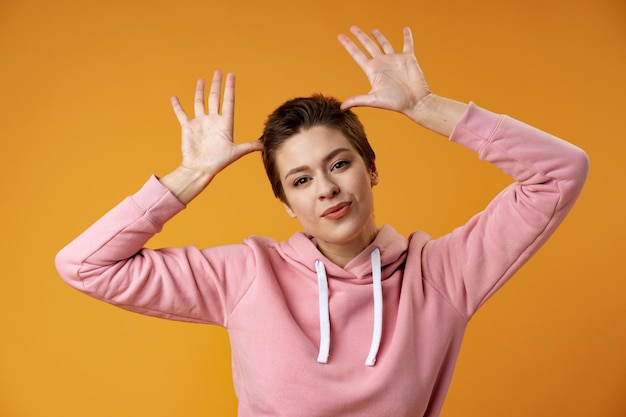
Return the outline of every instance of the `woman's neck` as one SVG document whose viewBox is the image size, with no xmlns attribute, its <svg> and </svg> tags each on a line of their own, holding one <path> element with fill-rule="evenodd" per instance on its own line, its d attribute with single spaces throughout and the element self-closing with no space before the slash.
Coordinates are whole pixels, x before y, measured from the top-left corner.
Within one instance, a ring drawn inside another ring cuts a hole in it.
<svg viewBox="0 0 626 417">
<path fill-rule="evenodd" d="M 366 247 L 370 245 L 375 238 L 378 232 L 377 226 L 373 223 L 366 228 L 368 229 L 363 231 L 360 236 L 345 243 L 337 243 L 317 241 L 317 247 L 324 256 L 337 265 L 343 268 L 354 258 L 363 251 Z"/>
</svg>

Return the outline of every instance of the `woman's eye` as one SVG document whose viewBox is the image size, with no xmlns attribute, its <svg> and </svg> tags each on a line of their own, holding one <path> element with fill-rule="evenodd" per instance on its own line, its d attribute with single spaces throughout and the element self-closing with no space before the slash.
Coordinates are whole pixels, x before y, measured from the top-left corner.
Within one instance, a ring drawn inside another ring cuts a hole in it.
<svg viewBox="0 0 626 417">
<path fill-rule="evenodd" d="M 342 160 L 337 162 L 332 166 L 332 170 L 339 169 L 340 169 L 348 165 L 350 161 Z"/>
<path fill-rule="evenodd" d="M 293 184 L 296 187 L 300 186 L 308 182 L 308 178 L 304 177 L 299 177 L 301 178 L 296 179 Z"/>
</svg>

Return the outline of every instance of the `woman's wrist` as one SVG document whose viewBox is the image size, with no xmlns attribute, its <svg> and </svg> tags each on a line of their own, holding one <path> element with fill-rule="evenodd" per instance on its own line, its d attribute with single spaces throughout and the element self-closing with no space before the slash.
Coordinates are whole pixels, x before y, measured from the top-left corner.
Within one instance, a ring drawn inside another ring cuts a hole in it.
<svg viewBox="0 0 626 417">
<path fill-rule="evenodd" d="M 186 205 L 204 190 L 215 176 L 206 171 L 193 169 L 180 165 L 179 167 L 159 179 L 162 184 L 171 191 L 173 195 L 177 197 L 182 203 Z"/>
<path fill-rule="evenodd" d="M 417 123 L 426 128 L 447 137 L 450 136 L 454 128 L 467 108 L 467 104 L 430 93 L 419 101 L 410 111 L 406 112 L 407 116 Z"/>
</svg>

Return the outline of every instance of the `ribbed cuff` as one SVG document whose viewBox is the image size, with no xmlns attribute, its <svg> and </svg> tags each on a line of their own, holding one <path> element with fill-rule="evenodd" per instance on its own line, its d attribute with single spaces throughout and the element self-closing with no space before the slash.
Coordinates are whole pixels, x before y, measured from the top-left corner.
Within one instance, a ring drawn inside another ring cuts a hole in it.
<svg viewBox="0 0 626 417">
<path fill-rule="evenodd" d="M 170 190 L 161 183 L 154 174 L 148 180 L 131 198 L 137 205 L 151 220 L 156 225 L 161 226 L 175 215 L 184 209 L 185 205 L 178 200 L 170 191 Z"/>
</svg>

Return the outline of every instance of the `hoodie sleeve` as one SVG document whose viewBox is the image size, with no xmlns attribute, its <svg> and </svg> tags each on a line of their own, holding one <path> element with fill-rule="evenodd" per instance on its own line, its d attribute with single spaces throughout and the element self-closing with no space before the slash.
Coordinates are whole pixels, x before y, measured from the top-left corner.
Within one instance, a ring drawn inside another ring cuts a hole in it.
<svg viewBox="0 0 626 417">
<path fill-rule="evenodd" d="M 122 308 L 143 314 L 169 319 L 225 325 L 229 311 L 254 275 L 254 257 L 250 248 L 243 245 L 230 245 L 201 250 L 195 247 L 171 248 L 152 250 L 143 247 L 152 236 L 162 230 L 163 224 L 185 207 L 153 175 L 138 192 L 122 201 L 57 254 L 55 261 L 58 272 L 66 283 L 84 293 Z"/>
<path fill-rule="evenodd" d="M 422 254 L 422 266 L 424 279 L 432 285 L 464 315 L 468 318 L 528 260 L 550 236 L 568 213 L 581 191 L 587 175 L 589 163 L 586 153 L 575 146 L 526 124 L 503 115 L 497 115 L 471 104 L 453 131 L 450 140 L 475 151 L 480 159 L 491 163 L 516 181 L 503 190 L 484 210 L 470 219 L 468 223 L 447 235 L 426 244 Z"/>
</svg>

